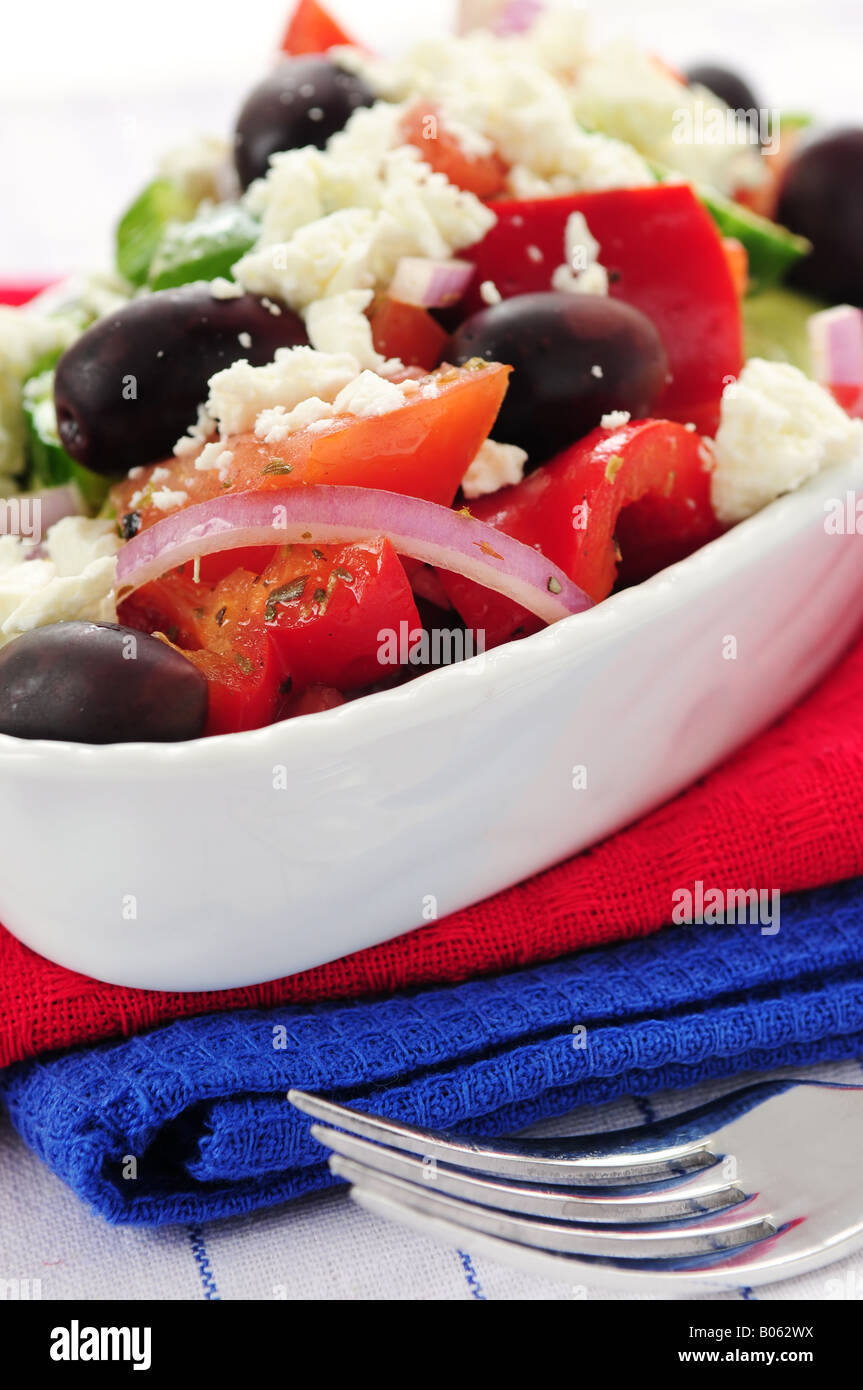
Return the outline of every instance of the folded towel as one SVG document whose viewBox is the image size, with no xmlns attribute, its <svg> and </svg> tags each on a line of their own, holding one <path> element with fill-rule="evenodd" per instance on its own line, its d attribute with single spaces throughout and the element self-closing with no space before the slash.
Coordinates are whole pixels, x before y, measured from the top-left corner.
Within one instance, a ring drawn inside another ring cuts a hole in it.
<svg viewBox="0 0 863 1390">
<path fill-rule="evenodd" d="M 586 946 L 644 935 L 670 921 L 673 891 L 702 880 L 709 884 L 793 891 L 863 874 L 863 642 L 805 702 L 704 781 L 604 844 L 485 902 L 394 940 L 311 971 L 249 989 L 183 994 L 125 989 L 98 982 L 42 959 L 0 928 L 0 1065 L 79 1043 L 135 1033 L 164 1021 L 219 1010 L 386 993 L 404 987 L 456 981 L 555 958 Z"/>
<path fill-rule="evenodd" d="M 285 1100 L 289 1086 L 325 1092 L 408 1122 L 490 1135 L 508 1132 L 584 1104 L 694 1084 L 702 1079 L 863 1055 L 863 884 L 863 880 L 783 900 L 779 932 L 764 935 L 758 925 L 673 927 L 643 940 L 590 950 L 558 962 L 455 986 L 353 1004 L 288 1005 L 181 1020 L 129 1040 L 19 1064 L 0 1075 L 0 1091 L 22 1136 L 57 1174 L 109 1221 L 153 1224 L 219 1218 L 288 1200 L 332 1181 L 305 1119 Z"/>
</svg>

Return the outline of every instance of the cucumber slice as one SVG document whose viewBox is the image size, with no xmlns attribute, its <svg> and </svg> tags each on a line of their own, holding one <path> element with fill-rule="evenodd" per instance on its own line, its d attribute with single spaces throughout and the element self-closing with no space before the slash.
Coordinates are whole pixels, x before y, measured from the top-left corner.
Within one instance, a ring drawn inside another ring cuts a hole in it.
<svg viewBox="0 0 863 1390">
<path fill-rule="evenodd" d="M 169 179 L 157 179 L 146 186 L 122 216 L 116 228 L 116 265 L 123 277 L 133 285 L 142 285 L 146 280 L 152 259 L 166 226 L 171 222 L 188 220 L 194 214 L 195 206 L 192 200 Z"/>
<path fill-rule="evenodd" d="M 170 288 L 194 281 L 223 277 L 230 278 L 231 267 L 250 249 L 257 239 L 260 229 L 259 224 L 238 204 L 222 204 L 209 207 L 187 223 L 172 222 L 164 231 L 150 267 L 149 284 L 155 290 Z"/>
<path fill-rule="evenodd" d="M 737 238 L 746 248 L 749 260 L 750 293 L 758 293 L 781 281 L 788 269 L 811 249 L 811 244 L 804 238 L 709 189 L 698 187 L 695 192 L 714 219 L 723 235 Z"/>
<path fill-rule="evenodd" d="M 29 484 L 32 488 L 49 487 L 72 481 L 76 482 L 89 509 L 96 510 L 103 505 L 109 486 L 109 481 L 83 467 L 67 455 L 59 440 L 53 396 L 54 372 L 49 369 L 27 380 L 23 389 L 23 406 L 26 425 L 26 444 Z"/>
<path fill-rule="evenodd" d="M 774 361 L 788 362 L 811 375 L 811 366 L 807 327 L 809 316 L 826 306 L 818 301 L 789 290 L 777 288 L 744 299 L 743 306 L 744 336 L 746 356 L 758 356 Z"/>
</svg>

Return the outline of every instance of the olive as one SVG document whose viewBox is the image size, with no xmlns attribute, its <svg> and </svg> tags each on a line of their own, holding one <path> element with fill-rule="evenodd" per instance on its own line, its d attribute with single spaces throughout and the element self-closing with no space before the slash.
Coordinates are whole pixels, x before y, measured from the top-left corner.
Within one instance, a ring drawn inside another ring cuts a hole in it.
<svg viewBox="0 0 863 1390">
<path fill-rule="evenodd" d="M 198 283 L 138 297 L 90 326 L 58 360 L 54 389 L 59 435 L 66 452 L 85 467 L 107 476 L 123 476 L 130 468 L 164 458 L 195 419 L 198 404 L 206 399 L 208 378 L 241 357 L 258 366 L 272 361 L 276 347 L 302 344 L 308 341 L 301 318 L 285 306 L 247 294 L 226 299 L 214 297 L 206 284 Z"/>
<path fill-rule="evenodd" d="M 699 84 L 706 88 L 734 111 L 747 111 L 758 110 L 759 103 L 752 89 L 744 79 L 732 70 L 715 64 L 704 63 L 691 66 L 683 73 L 689 86 Z"/>
<path fill-rule="evenodd" d="M 643 313 L 620 301 L 596 295 L 545 292 L 513 297 L 473 315 L 460 326 L 451 339 L 450 359 L 459 365 L 476 356 L 510 364 L 515 368 L 494 429 L 496 439 L 525 448 L 533 467 L 590 432 L 607 412 L 626 409 L 634 417 L 645 417 L 666 383 L 668 360 L 657 330 Z"/>
<path fill-rule="evenodd" d="M 134 741 L 171 742 L 201 736 L 208 712 L 208 685 L 202 673 L 178 651 L 155 637 L 113 624 L 72 621 L 36 628 L 19 636 L 0 652 L 0 733 L 26 738 L 59 739 L 80 743 L 103 744 Z"/>
<path fill-rule="evenodd" d="M 863 307 L 863 127 L 841 129 L 806 142 L 790 161 L 781 184 L 777 212 L 777 219 L 792 230 L 810 239 L 813 244 L 813 251 L 796 264 L 789 279 L 799 288 L 831 301 L 849 303 Z"/>
<path fill-rule="evenodd" d="M 255 179 L 266 174 L 271 154 L 310 145 L 323 149 L 330 136 L 342 129 L 353 110 L 374 103 L 375 95 L 360 77 L 341 68 L 328 58 L 315 55 L 285 59 L 249 94 L 238 116 L 235 131 L 235 162 L 241 185 L 244 189 Z"/>
</svg>

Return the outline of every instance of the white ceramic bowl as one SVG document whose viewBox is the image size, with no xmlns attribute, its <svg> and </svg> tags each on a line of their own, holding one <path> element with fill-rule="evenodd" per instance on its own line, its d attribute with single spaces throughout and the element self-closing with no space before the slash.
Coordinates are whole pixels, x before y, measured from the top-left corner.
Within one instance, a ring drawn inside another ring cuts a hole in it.
<svg viewBox="0 0 863 1390">
<path fill-rule="evenodd" d="M 824 502 L 863 487 L 862 461 L 824 474 L 653 579 L 523 641 L 343 707 L 254 732 L 176 745 L 80 746 L 0 737 L 0 921 L 37 952 L 95 977 L 131 986 L 186 990 L 240 986 L 303 970 L 388 938 L 480 899 L 601 839 L 679 791 L 781 714 L 829 668 L 863 621 L 863 546 L 858 536 L 825 533 Z M 587 788 L 574 789 L 573 768 L 586 767 Z"/>
</svg>

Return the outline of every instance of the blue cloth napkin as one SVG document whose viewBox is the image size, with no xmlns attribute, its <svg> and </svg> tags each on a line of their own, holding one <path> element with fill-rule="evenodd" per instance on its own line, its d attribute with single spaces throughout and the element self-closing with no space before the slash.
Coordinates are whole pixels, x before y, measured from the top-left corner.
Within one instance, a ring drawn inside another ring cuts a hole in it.
<svg viewBox="0 0 863 1390">
<path fill-rule="evenodd" d="M 283 1202 L 332 1182 L 307 1120 L 285 1100 L 289 1086 L 327 1093 L 404 1121 L 491 1136 L 625 1094 L 636 1096 L 748 1071 L 863 1056 L 863 879 L 783 900 L 780 932 L 764 936 L 757 925 L 674 927 L 637 942 L 587 951 L 554 963 L 470 983 L 344 1005 L 285 1006 L 177 1021 L 145 1035 L 15 1065 L 0 1076 L 0 1091 L 21 1134 L 51 1168 L 100 1214 L 112 1222 L 155 1224 L 213 1219 Z"/>
</svg>

